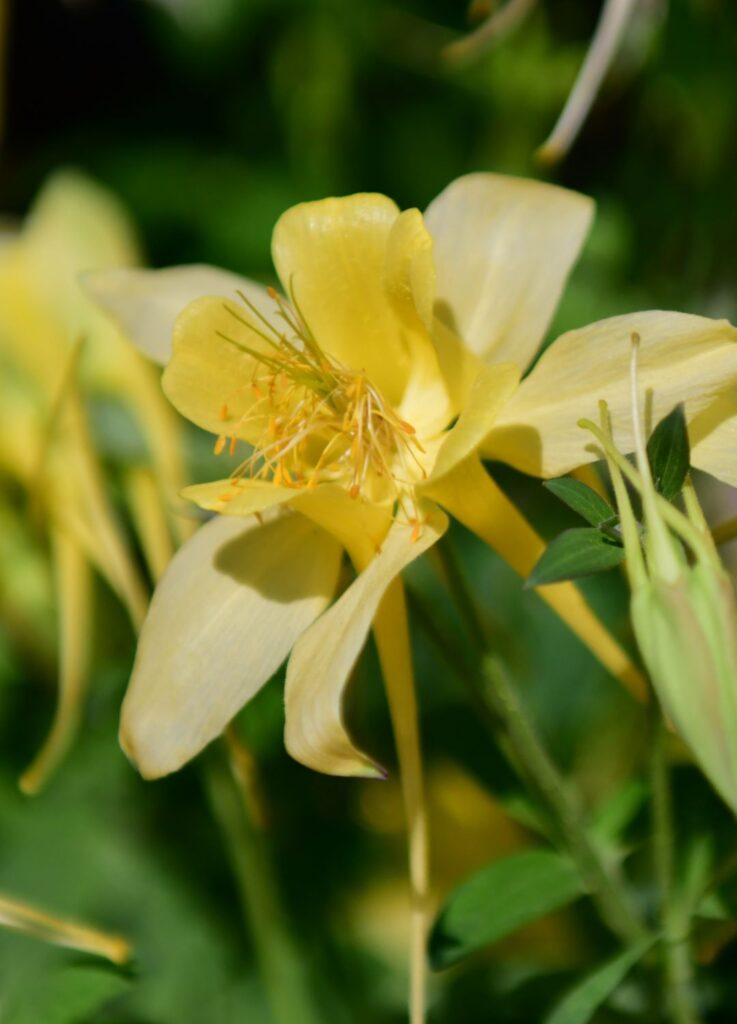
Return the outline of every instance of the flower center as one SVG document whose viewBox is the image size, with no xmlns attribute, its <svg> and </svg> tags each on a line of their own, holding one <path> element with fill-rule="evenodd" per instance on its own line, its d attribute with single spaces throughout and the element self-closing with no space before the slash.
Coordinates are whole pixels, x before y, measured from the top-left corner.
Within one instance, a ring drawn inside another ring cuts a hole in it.
<svg viewBox="0 0 737 1024">
<path fill-rule="evenodd" d="M 332 482 L 345 486 L 353 498 L 396 502 L 403 509 L 406 497 L 411 501 L 406 513 L 413 524 L 417 520 L 413 486 L 424 474 L 420 457 L 424 452 L 412 425 L 401 419 L 363 371 L 346 367 L 321 348 L 297 306 L 268 289 L 284 327 L 282 331 L 259 312 L 243 293 L 238 293 L 247 310 L 226 306 L 227 313 L 257 336 L 252 346 L 232 336 L 220 335 L 252 358 L 253 370 L 246 386 L 252 397 L 244 414 L 233 417 L 227 399 L 218 411 L 224 430 L 215 443 L 215 454 L 219 454 L 228 446 L 231 454 L 235 451 L 238 435 L 244 432 L 251 436 L 252 451 L 230 476 L 235 489 L 221 499 L 230 501 L 244 479 L 266 480 L 284 487 L 313 488 L 319 483 Z"/>
</svg>

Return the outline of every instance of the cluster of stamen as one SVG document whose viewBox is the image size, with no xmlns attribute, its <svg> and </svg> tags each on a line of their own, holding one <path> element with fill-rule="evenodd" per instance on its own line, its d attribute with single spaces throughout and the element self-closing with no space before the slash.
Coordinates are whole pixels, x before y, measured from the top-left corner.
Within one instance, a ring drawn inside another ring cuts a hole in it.
<svg viewBox="0 0 737 1024">
<path fill-rule="evenodd" d="M 234 336 L 221 334 L 224 339 L 253 358 L 253 371 L 248 382 L 241 382 L 230 400 L 223 401 L 218 414 L 224 430 L 215 443 L 215 453 L 235 452 L 238 438 L 245 430 L 254 435 L 251 452 L 230 476 L 234 488 L 219 497 L 226 502 L 238 494 L 238 484 L 245 479 L 262 480 L 290 488 L 313 488 L 319 483 L 333 482 L 346 487 L 351 497 L 367 496 L 368 489 L 379 484 L 419 534 L 419 517 L 413 487 L 424 474 L 419 456 L 424 452 L 412 425 L 401 419 L 363 370 L 347 368 L 321 349 L 299 309 L 269 288 L 285 330 L 279 330 L 240 292 L 246 311 L 226 304 L 227 313 L 261 340 L 258 349 Z M 231 404 L 242 406 L 243 388 L 251 391 L 247 412 L 240 416 L 231 414 Z"/>
</svg>

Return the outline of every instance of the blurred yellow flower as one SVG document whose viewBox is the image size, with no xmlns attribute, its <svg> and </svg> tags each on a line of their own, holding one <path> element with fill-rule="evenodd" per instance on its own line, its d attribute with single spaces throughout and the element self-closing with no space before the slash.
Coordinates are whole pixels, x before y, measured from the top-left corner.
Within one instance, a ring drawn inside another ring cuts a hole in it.
<svg viewBox="0 0 737 1024">
<path fill-rule="evenodd" d="M 134 415 L 149 446 L 149 463 L 125 467 L 123 484 L 152 573 L 160 575 L 173 549 L 168 527 L 157 529 L 162 500 L 172 507 L 184 480 L 175 416 L 159 394 L 158 372 L 128 345 L 83 293 L 76 278 L 82 270 L 138 262 L 138 250 L 127 217 L 111 195 L 78 174 L 64 171 L 51 179 L 40 194 L 21 231 L 4 233 L 0 256 L 0 473 L 23 492 L 34 523 L 46 522 L 50 540 L 59 610 L 60 694 L 56 717 L 48 740 L 20 783 L 27 792 L 40 788 L 70 743 L 80 711 L 87 672 L 92 621 L 91 565 L 101 573 L 124 602 L 135 625 L 144 620 L 148 592 L 108 498 L 85 407 L 87 395 L 121 403 Z M 177 533 L 177 519 L 171 518 L 171 528 Z"/>
</svg>

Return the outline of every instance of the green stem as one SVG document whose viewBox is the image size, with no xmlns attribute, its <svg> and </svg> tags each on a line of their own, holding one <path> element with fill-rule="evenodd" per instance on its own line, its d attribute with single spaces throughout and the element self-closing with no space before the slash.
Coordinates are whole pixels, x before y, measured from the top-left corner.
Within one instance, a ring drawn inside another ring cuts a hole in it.
<svg viewBox="0 0 737 1024">
<path fill-rule="evenodd" d="M 526 782 L 544 804 L 558 841 L 570 854 L 605 924 L 626 944 L 642 940 L 646 932 L 632 910 L 617 878 L 604 863 L 598 849 L 589 836 L 582 813 L 565 780 L 543 746 L 516 692 L 516 688 L 499 659 L 488 657 L 483 662 L 484 691 L 493 710 L 502 724 L 506 738 L 519 770 Z"/>
<path fill-rule="evenodd" d="M 206 761 L 206 787 L 213 814 L 220 828 L 238 888 L 242 908 L 254 945 L 259 967 L 274 1020 L 278 1024 L 320 1024 L 323 1018 L 315 1002 L 308 976 L 305 956 L 293 938 L 279 895 L 278 885 L 269 858 L 264 836 L 255 823 L 252 808 L 252 802 L 233 750 L 223 744 Z"/>
<path fill-rule="evenodd" d="M 488 656 L 489 645 L 481 615 L 451 546 L 440 542 L 444 572 L 460 610 L 464 614 L 476 646 L 477 660 L 481 662 L 484 678 L 479 678 L 477 664 L 472 670 L 459 666 L 468 665 L 467 656 L 461 656 L 455 666 L 476 706 L 483 708 L 483 721 L 497 734 L 500 730 L 504 736 L 507 756 L 519 775 L 536 795 L 547 812 L 551 830 L 559 844 L 569 852 L 605 924 L 626 944 L 643 939 L 645 930 L 632 910 L 619 878 L 604 862 L 597 847 L 589 837 L 583 815 L 567 786 L 565 780 L 543 746 L 532 723 L 517 696 L 516 689 L 499 660 Z"/>
<path fill-rule="evenodd" d="M 666 728 L 657 701 L 653 698 L 655 717 L 651 742 L 652 843 L 654 872 L 658 889 L 660 925 L 663 938 L 663 979 L 668 1019 L 672 1024 L 702 1024 L 696 1008 L 693 989 L 693 976 L 688 917 L 675 902 L 674 835 L 671 792 L 669 783 L 666 750 Z"/>
</svg>

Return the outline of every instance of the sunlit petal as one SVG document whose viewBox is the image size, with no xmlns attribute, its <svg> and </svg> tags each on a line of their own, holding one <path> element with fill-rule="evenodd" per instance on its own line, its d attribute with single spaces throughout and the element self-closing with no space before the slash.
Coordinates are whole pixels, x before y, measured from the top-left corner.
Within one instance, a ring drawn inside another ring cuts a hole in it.
<svg viewBox="0 0 737 1024">
<path fill-rule="evenodd" d="M 543 339 L 571 268 L 589 228 L 593 210 L 591 199 L 574 192 L 540 182 L 480 172 L 455 180 L 429 205 L 424 219 L 433 238 L 437 280 L 437 313 L 474 352 L 488 360 L 514 363 L 524 371 Z"/>
<path fill-rule="evenodd" d="M 359 194 L 343 198 L 333 198 L 295 206 L 282 215 L 275 227 L 272 248 L 274 263 L 285 288 L 301 311 L 311 332 L 325 351 L 349 367 L 363 369 L 394 406 L 401 400 L 410 369 L 410 354 L 404 341 L 402 322 L 387 299 L 387 246 L 392 228 L 399 215 L 397 206 L 387 197 L 374 194 Z"/>
<path fill-rule="evenodd" d="M 602 399 L 608 403 L 617 449 L 627 453 L 633 449 L 629 364 L 633 331 L 641 336 L 639 375 L 642 390 L 648 395 L 647 416 L 651 428 L 679 402 L 684 402 L 689 421 L 737 383 L 737 329 L 728 323 L 681 313 L 652 311 L 611 318 L 565 334 L 547 350 L 500 415 L 484 447 L 484 453 L 507 462 L 527 473 L 548 477 L 559 475 L 600 457 L 592 448 L 590 435 L 577 426 L 582 416 L 598 421 L 598 404 Z"/>
</svg>

